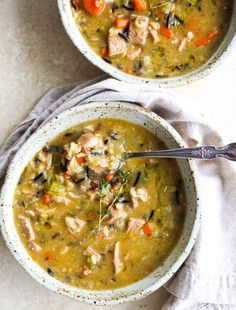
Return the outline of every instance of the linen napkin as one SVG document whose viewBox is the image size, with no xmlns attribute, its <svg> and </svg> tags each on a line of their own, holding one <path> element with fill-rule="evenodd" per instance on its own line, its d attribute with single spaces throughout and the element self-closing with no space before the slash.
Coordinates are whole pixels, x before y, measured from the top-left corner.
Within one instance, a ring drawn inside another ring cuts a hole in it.
<svg viewBox="0 0 236 310">
<path fill-rule="evenodd" d="M 219 159 L 212 161 L 197 161 L 202 188 L 201 200 L 202 208 L 202 222 L 200 232 L 192 252 L 180 269 L 165 286 L 172 295 L 163 307 L 163 310 L 212 309 L 230 309 L 236 305 L 236 176 L 236 163 L 231 163 L 223 159 Z M 218 133 L 206 124 L 203 119 L 188 112 L 188 104 L 184 99 L 169 91 L 146 85 L 130 84 L 102 76 L 91 81 L 76 85 L 71 85 L 50 90 L 38 103 L 26 119 L 16 127 L 5 143 L 0 151 L 0 179 L 3 179 L 6 170 L 12 157 L 29 136 L 40 126 L 59 113 L 73 106 L 95 101 L 123 101 L 141 105 L 151 109 L 174 126 L 189 146 L 212 145 L 221 146 L 223 142 Z"/>
</svg>

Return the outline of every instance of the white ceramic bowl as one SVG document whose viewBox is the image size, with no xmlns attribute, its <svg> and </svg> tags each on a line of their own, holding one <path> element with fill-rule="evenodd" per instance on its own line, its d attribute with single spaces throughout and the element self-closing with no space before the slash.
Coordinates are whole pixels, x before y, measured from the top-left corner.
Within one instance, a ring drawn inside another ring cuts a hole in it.
<svg viewBox="0 0 236 310">
<path fill-rule="evenodd" d="M 185 146 L 182 139 L 172 126 L 155 114 L 133 104 L 123 103 L 117 103 L 97 102 L 75 107 L 64 112 L 53 119 L 34 133 L 25 143 L 16 154 L 9 167 L 4 184 L 2 188 L 0 197 L 1 209 L 0 213 L 2 234 L 9 248 L 16 259 L 34 279 L 43 285 L 54 291 L 68 296 L 80 301 L 84 301 L 93 304 L 115 304 L 134 301 L 143 297 L 153 292 L 165 283 L 177 270 L 188 256 L 193 245 L 198 232 L 200 215 L 196 171 L 194 162 L 186 160 L 178 160 L 178 164 L 182 174 L 187 198 L 187 206 L 186 217 L 182 234 L 177 244 L 169 256 L 162 265 L 144 279 L 126 287 L 114 290 L 98 291 L 91 291 L 77 288 L 61 282 L 52 277 L 32 260 L 18 236 L 14 222 L 12 203 L 15 189 L 22 172 L 27 164 L 44 145 L 62 132 L 69 128 L 82 122 L 99 118 L 115 118 L 127 120 L 145 127 L 155 134 L 165 143 L 168 148 L 177 148 Z"/>
<path fill-rule="evenodd" d="M 57 0 L 59 9 L 61 16 L 62 22 L 70 38 L 74 44 L 87 59 L 102 70 L 114 77 L 120 80 L 132 83 L 147 83 L 157 85 L 163 87 L 175 87 L 183 85 L 188 84 L 194 81 L 202 78 L 208 75 L 214 68 L 221 63 L 236 44 L 236 39 L 235 35 L 236 29 L 236 0 L 232 0 L 234 1 L 231 23 L 228 31 L 226 36 L 224 40 L 215 53 L 209 60 L 208 62 L 203 65 L 199 68 L 187 74 L 178 77 L 160 78 L 153 79 L 147 78 L 138 77 L 133 75 L 128 74 L 118 69 L 114 66 L 106 62 L 98 55 L 92 50 L 80 32 L 78 28 L 72 15 L 71 5 L 69 0 Z"/>
</svg>

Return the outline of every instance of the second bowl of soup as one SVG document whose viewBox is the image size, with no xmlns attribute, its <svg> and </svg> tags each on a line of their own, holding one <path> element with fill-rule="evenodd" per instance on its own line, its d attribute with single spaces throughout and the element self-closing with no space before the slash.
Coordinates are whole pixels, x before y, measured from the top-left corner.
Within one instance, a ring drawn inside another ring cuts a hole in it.
<svg viewBox="0 0 236 310">
<path fill-rule="evenodd" d="M 154 82 L 164 84 L 173 85 L 202 76 L 202 72 L 211 68 L 227 48 L 235 33 L 234 8 L 234 0 L 217 1 L 201 0 L 192 1 L 187 0 L 183 1 L 175 0 L 171 1 L 135 0 L 116 0 L 112 1 L 98 0 L 71 1 L 59 0 L 59 6 L 65 27 L 74 42 L 82 52 L 94 63 L 115 77 L 132 82 Z"/>
</svg>

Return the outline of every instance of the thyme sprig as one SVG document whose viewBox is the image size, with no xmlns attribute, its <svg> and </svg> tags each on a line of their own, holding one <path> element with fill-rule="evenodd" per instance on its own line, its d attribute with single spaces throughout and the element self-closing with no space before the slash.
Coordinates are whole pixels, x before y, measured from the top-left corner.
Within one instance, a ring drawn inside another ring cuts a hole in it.
<svg viewBox="0 0 236 310">
<path fill-rule="evenodd" d="M 93 234 L 99 231 L 102 223 L 108 215 L 111 215 L 111 209 L 121 195 L 121 194 L 131 175 L 131 173 L 129 172 L 124 172 L 122 171 L 118 173 L 121 181 L 121 184 L 114 198 L 107 208 L 106 210 L 102 210 L 102 202 L 105 197 L 106 197 L 107 193 L 107 188 L 109 183 L 102 179 L 100 184 L 99 203 L 99 208 L 98 215 L 99 213 L 98 223 L 91 231 L 88 236 L 88 238 Z"/>
</svg>

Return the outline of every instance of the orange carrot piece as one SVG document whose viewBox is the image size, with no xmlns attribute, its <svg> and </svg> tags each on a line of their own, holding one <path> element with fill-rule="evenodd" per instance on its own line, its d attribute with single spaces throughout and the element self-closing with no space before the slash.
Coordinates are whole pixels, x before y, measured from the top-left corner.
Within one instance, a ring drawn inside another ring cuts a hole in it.
<svg viewBox="0 0 236 310">
<path fill-rule="evenodd" d="M 117 16 L 115 20 L 115 24 L 114 22 L 116 28 L 120 29 L 124 29 L 128 27 L 129 23 L 129 19 L 128 18 L 120 17 Z"/>
<path fill-rule="evenodd" d="M 111 174 L 107 174 L 105 177 L 106 182 L 107 181 L 111 181 L 113 177 L 113 175 Z"/>
<path fill-rule="evenodd" d="M 65 173 L 64 174 L 64 178 L 67 180 L 69 180 L 71 177 L 69 174 Z"/>
<path fill-rule="evenodd" d="M 215 30 L 210 31 L 206 37 L 201 39 L 197 39 L 195 42 L 195 45 L 199 47 L 202 46 L 204 46 L 210 43 L 218 34 L 218 30 L 217 29 L 213 29 Z"/>
<path fill-rule="evenodd" d="M 147 4 L 145 0 L 132 0 L 132 4 L 135 10 L 140 11 L 145 11 L 147 7 Z"/>
<path fill-rule="evenodd" d="M 152 231 L 152 228 L 150 223 L 148 223 L 144 225 L 143 230 L 146 235 L 151 235 Z"/>
<path fill-rule="evenodd" d="M 171 29 L 169 29 L 163 25 L 160 27 L 160 33 L 166 37 L 170 39 L 173 37 L 173 33 Z"/>
<path fill-rule="evenodd" d="M 56 255 L 52 252 L 46 252 L 45 256 L 45 260 L 49 260 L 50 261 L 54 260 L 55 256 Z"/>
<path fill-rule="evenodd" d="M 207 36 L 209 40 L 211 40 L 215 38 L 218 34 L 218 30 L 216 29 L 215 29 L 208 33 L 208 36 Z"/>
<path fill-rule="evenodd" d="M 107 56 L 108 54 L 108 49 L 105 47 L 103 47 L 100 51 L 100 56 L 103 57 Z"/>
<path fill-rule="evenodd" d="M 77 163 L 79 163 L 80 164 L 85 162 L 85 157 L 83 156 L 77 155 L 76 158 Z"/>
<path fill-rule="evenodd" d="M 42 197 L 42 200 L 43 204 L 48 205 L 50 198 L 48 194 L 44 194 Z"/>
<path fill-rule="evenodd" d="M 198 47 L 207 45 L 209 42 L 208 38 L 201 38 L 203 39 L 198 39 L 195 41 L 195 45 Z"/>
<path fill-rule="evenodd" d="M 132 68 L 131 68 L 127 66 L 125 66 L 124 69 L 125 72 L 129 74 L 132 74 L 133 72 Z"/>
<path fill-rule="evenodd" d="M 99 16 L 104 10 L 106 6 L 106 4 L 105 0 L 84 0 L 83 4 L 86 12 L 93 16 Z"/>
</svg>

